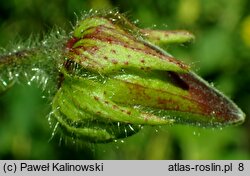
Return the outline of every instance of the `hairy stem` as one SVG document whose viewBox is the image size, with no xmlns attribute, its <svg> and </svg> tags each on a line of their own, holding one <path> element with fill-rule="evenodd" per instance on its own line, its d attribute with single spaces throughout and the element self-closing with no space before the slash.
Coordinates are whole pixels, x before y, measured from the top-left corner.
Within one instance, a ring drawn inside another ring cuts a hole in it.
<svg viewBox="0 0 250 176">
<path fill-rule="evenodd" d="M 11 87 L 17 82 L 23 82 L 29 85 L 33 82 L 36 82 L 44 91 L 49 83 L 55 88 L 55 82 L 59 73 L 57 68 L 58 60 L 54 57 L 52 52 L 40 47 L 35 48 L 30 48 L 21 50 L 11 53 L 0 56 L 0 93 L 5 91 Z"/>
</svg>

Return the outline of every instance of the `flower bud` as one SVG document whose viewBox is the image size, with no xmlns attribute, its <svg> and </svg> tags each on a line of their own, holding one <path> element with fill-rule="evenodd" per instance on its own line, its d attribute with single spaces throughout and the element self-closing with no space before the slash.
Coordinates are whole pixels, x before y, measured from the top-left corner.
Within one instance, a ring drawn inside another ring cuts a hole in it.
<svg viewBox="0 0 250 176">
<path fill-rule="evenodd" d="M 244 113 L 229 99 L 190 70 L 189 66 L 178 60 L 157 46 L 163 43 L 169 44 L 170 43 L 187 42 L 193 39 L 193 35 L 183 31 L 179 32 L 144 30 L 140 30 L 132 24 L 123 16 L 117 13 L 110 13 L 105 15 L 95 14 L 87 17 L 78 23 L 73 32 L 72 37 L 68 42 L 66 46 L 65 61 L 61 68 L 62 77 L 59 90 L 55 96 L 52 104 L 54 116 L 59 123 L 62 132 L 76 139 L 86 140 L 92 142 L 106 142 L 127 137 L 138 132 L 143 125 L 150 125 L 188 124 L 202 126 L 222 126 L 242 123 L 245 117 Z"/>
</svg>

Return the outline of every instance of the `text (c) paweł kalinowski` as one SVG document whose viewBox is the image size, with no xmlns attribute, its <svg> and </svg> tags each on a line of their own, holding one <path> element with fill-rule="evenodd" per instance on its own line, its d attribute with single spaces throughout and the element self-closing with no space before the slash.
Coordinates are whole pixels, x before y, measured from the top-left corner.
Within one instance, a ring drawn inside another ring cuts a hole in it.
<svg viewBox="0 0 250 176">
<path fill-rule="evenodd" d="M 20 163 L 20 171 L 85 171 L 83 172 L 92 171 L 103 171 L 104 169 L 103 163 L 85 164 L 77 164 L 63 163 L 65 164 L 58 163 L 54 163 L 38 164 L 34 164 Z"/>
</svg>

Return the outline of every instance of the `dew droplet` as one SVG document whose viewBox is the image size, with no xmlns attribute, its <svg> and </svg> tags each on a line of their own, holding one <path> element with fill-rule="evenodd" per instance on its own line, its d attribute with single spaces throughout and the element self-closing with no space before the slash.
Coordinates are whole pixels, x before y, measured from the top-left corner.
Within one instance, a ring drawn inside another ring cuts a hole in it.
<svg viewBox="0 0 250 176">
<path fill-rule="evenodd" d="M 134 24 L 138 24 L 139 23 L 139 19 L 137 19 L 133 21 Z"/>
<path fill-rule="evenodd" d="M 45 40 L 41 43 L 45 46 L 47 43 L 47 41 Z"/>
<path fill-rule="evenodd" d="M 7 86 L 7 83 L 2 79 L 0 79 L 0 80 L 5 87 Z"/>
<path fill-rule="evenodd" d="M 116 22 L 117 20 L 118 19 L 111 18 L 110 19 L 112 22 Z"/>
</svg>

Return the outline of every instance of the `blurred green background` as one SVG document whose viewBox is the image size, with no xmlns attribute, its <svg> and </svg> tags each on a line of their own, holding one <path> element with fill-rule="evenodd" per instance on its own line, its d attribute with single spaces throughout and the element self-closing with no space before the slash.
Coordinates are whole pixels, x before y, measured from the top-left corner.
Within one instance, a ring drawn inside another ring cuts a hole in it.
<svg viewBox="0 0 250 176">
<path fill-rule="evenodd" d="M 52 131 L 49 127 L 46 117 L 49 111 L 49 101 L 41 98 L 44 94 L 35 86 L 17 85 L 5 94 L 0 96 L 0 159 L 250 159 L 250 123 L 249 119 L 250 111 L 250 10 L 250 0 L 219 0 L 215 1 L 207 0 L 125 0 L 46 0 L 0 0 L 0 44 L 3 48 L 18 39 L 26 39 L 32 34 L 43 34 L 49 32 L 55 25 L 70 31 L 72 22 L 76 20 L 75 13 L 80 14 L 83 10 L 96 9 L 101 9 L 118 7 L 121 12 L 126 12 L 128 17 L 133 21 L 139 20 L 138 26 L 153 29 L 186 29 L 192 31 L 196 36 L 195 42 L 191 45 L 185 46 L 179 45 L 167 47 L 168 51 L 176 57 L 190 64 L 195 71 L 208 81 L 213 83 L 216 87 L 234 100 L 246 114 L 246 121 L 243 125 L 218 129 L 206 129 L 187 126 L 163 126 L 156 128 L 146 127 L 139 133 L 122 141 L 106 144 L 73 144 L 67 141 L 60 141 L 60 135 L 50 139 Z"/>
</svg>

